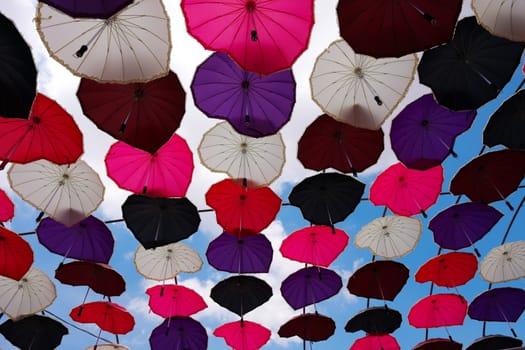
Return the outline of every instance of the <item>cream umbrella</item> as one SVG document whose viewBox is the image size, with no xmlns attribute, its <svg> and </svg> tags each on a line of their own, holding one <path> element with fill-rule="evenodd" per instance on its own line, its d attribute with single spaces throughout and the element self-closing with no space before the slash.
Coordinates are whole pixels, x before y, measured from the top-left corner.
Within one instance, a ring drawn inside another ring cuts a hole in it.
<svg viewBox="0 0 525 350">
<path fill-rule="evenodd" d="M 273 182 L 281 173 L 285 160 L 285 146 L 281 134 L 278 132 L 273 135 L 258 138 L 246 136 L 239 133 L 227 122 L 220 122 L 206 132 L 202 138 L 198 150 L 202 163 L 212 171 L 227 173 L 231 178 L 238 179 L 246 179 L 248 184 L 255 186 L 266 186 Z"/>
<path fill-rule="evenodd" d="M 355 238 L 355 245 L 360 248 L 368 248 L 373 254 L 387 259 L 394 258 L 398 258 L 406 255 L 412 251 L 419 241 L 422 231 L 422 225 L 420 220 L 415 218 L 402 216 L 383 216 L 375 219 L 363 227 L 357 234 Z"/>
<path fill-rule="evenodd" d="M 318 56 L 310 77 L 310 82 L 312 97 L 324 112 L 336 119 L 357 127 L 375 130 L 379 128 L 396 107 L 405 95 L 414 78 L 418 60 L 415 54 L 408 55 L 397 58 L 381 58 L 377 59 L 370 56 L 356 54 L 343 39 L 334 42 L 323 52 Z"/>
<path fill-rule="evenodd" d="M 123 345 L 117 344 L 99 344 L 91 346 L 90 346 L 84 349 L 87 350 L 129 350 L 129 348 Z"/>
<path fill-rule="evenodd" d="M 8 173 L 8 177 L 11 188 L 24 200 L 53 219 L 67 226 L 71 226 L 81 221 L 97 209 L 103 199 L 105 189 L 97 173 L 86 163 L 82 160 L 66 165 L 58 165 L 46 160 L 39 160 L 25 164 L 13 164 Z"/>
<path fill-rule="evenodd" d="M 55 286 L 46 274 L 35 267 L 31 267 L 27 273 L 18 281 L 4 276 L 0 276 L 0 310 L 10 318 L 16 320 L 28 315 L 32 315 L 45 309 L 52 304 L 56 297 L 56 291 Z"/>
<path fill-rule="evenodd" d="M 482 278 L 488 282 L 493 283 L 505 282 L 519 279 L 525 277 L 525 240 L 512 242 L 503 244 L 492 249 L 483 259 L 480 264 L 480 274 Z"/>
<path fill-rule="evenodd" d="M 50 6 L 40 2 L 37 7 L 36 26 L 39 34 L 50 55 L 68 69 L 75 75 L 103 82 L 123 83 L 144 82 L 167 75 L 169 71 L 169 57 L 171 49 L 169 18 L 161 0 L 137 0 L 108 19 L 80 18 L 73 18 Z"/>
<path fill-rule="evenodd" d="M 471 5 L 478 22 L 482 26 L 493 35 L 515 41 L 525 42 L 525 2 L 521 0 L 472 0 Z"/>
</svg>

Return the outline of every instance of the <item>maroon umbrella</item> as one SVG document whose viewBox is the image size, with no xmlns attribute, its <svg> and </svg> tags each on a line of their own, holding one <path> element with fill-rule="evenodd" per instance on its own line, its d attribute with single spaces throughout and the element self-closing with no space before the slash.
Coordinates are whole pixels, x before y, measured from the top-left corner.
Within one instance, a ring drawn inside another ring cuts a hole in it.
<svg viewBox="0 0 525 350">
<path fill-rule="evenodd" d="M 462 350 L 462 344 L 456 342 L 449 339 L 439 338 L 432 338 L 434 339 L 429 339 L 419 343 L 411 350 Z"/>
<path fill-rule="evenodd" d="M 315 342 L 325 340 L 332 336 L 335 332 L 336 326 L 335 322 L 329 317 L 320 314 L 316 312 L 317 313 L 307 313 L 294 317 L 281 326 L 278 331 L 278 336 L 287 338 L 297 336 L 303 340 Z"/>
</svg>

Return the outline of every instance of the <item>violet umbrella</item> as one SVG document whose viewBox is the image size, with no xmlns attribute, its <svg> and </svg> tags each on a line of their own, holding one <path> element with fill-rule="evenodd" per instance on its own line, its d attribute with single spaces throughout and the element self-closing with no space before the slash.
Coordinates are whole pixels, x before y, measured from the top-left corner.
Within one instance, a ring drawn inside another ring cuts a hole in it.
<svg viewBox="0 0 525 350">
<path fill-rule="evenodd" d="M 153 330 L 149 338 L 149 342 L 152 350 L 179 349 L 206 350 L 208 345 L 208 337 L 205 329 L 201 323 L 189 317 L 183 317 L 177 316 L 175 317 L 165 319 L 162 323 Z"/>
<path fill-rule="evenodd" d="M 209 117 L 227 120 L 240 134 L 253 137 L 260 137 L 272 135 L 279 131 L 290 118 L 295 101 L 295 81 L 291 70 L 285 70 L 265 76 L 243 70 L 225 53 L 214 53 L 197 68 L 191 87 L 195 104 L 201 111 Z"/>
<path fill-rule="evenodd" d="M 525 290 L 513 287 L 502 287 L 498 288 L 490 289 L 480 294 L 471 301 L 468 308 L 468 314 L 470 318 L 482 321 L 511 322 L 517 322 L 521 315 L 525 309 Z"/>
<path fill-rule="evenodd" d="M 119 11 L 133 2 L 133 0 L 92 0 L 88 1 L 68 0 L 39 0 L 40 2 L 45 3 L 67 14 L 72 17 L 81 18 L 97 18 L 106 19 L 112 16 Z"/>
</svg>

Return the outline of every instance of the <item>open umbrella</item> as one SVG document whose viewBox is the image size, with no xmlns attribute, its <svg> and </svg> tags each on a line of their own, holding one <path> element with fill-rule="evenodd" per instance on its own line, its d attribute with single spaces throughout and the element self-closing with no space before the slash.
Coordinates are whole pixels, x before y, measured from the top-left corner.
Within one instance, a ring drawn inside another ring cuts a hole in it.
<svg viewBox="0 0 525 350">
<path fill-rule="evenodd" d="M 414 78 L 417 61 L 417 56 L 413 54 L 397 58 L 384 58 L 378 59 L 365 55 L 356 54 L 345 40 L 341 39 L 332 43 L 317 59 L 310 77 L 310 82 L 313 100 L 318 104 L 325 113 L 339 120 L 357 127 L 376 130 L 380 127 L 405 95 Z"/>
<path fill-rule="evenodd" d="M 14 216 L 14 204 L 11 200 L 3 190 L 0 190 L 0 222 L 5 222 L 11 220 Z"/>
<path fill-rule="evenodd" d="M 525 309 L 525 290 L 514 287 L 502 287 L 498 288 L 493 288 L 481 293 L 472 300 L 468 307 L 468 314 L 470 318 L 482 321 L 511 322 L 517 322 L 521 315 Z"/>
<path fill-rule="evenodd" d="M 181 4 L 188 32 L 194 37 L 208 50 L 226 52 L 244 69 L 264 75 L 289 68 L 307 47 L 314 20 L 314 6 L 313 1 L 309 0 L 299 3 L 291 3 L 286 0 L 276 0 L 269 2 L 262 2 L 255 0 L 237 2 L 204 0 L 183 0 Z"/>
<path fill-rule="evenodd" d="M 186 94 L 176 74 L 171 71 L 166 76 L 155 79 L 145 83 L 131 83 L 127 84 L 115 83 L 102 83 L 86 78 L 81 79 L 76 95 L 80 103 L 83 113 L 102 130 L 115 138 L 132 146 L 151 153 L 156 152 L 162 145 L 168 141 L 174 132 L 178 129 L 185 111 Z"/>
<path fill-rule="evenodd" d="M 456 342 L 449 339 L 439 338 L 432 338 L 419 343 L 411 350 L 462 350 L 462 344 Z"/>
<path fill-rule="evenodd" d="M 191 289 L 181 285 L 169 284 L 152 286 L 154 287 L 147 288 L 146 293 L 149 297 L 148 305 L 150 306 L 152 312 L 164 318 L 169 318 L 175 316 L 190 316 L 208 307 L 204 300 L 198 293 Z"/>
<path fill-rule="evenodd" d="M 522 339 L 519 339 L 503 335 L 489 335 L 474 340 L 465 350 L 493 350 L 514 349 L 519 350 L 523 343 Z"/>
<path fill-rule="evenodd" d="M 218 327 L 213 331 L 213 335 L 224 338 L 225 342 L 235 350 L 257 350 L 264 346 L 270 340 L 271 331 L 259 324 L 254 322 L 243 320 L 228 323 Z"/>
<path fill-rule="evenodd" d="M 117 344 L 96 344 L 98 345 L 91 346 L 86 348 L 85 350 L 130 350 L 129 348 L 123 345 Z"/>
<path fill-rule="evenodd" d="M 470 253 L 458 252 L 450 252 L 452 253 L 441 254 L 428 260 L 422 265 L 419 268 L 414 276 L 416 281 L 420 283 L 431 282 L 439 286 L 450 288 L 465 284 L 475 276 L 478 266 L 476 256 Z"/>
<path fill-rule="evenodd" d="M 397 329 L 400 327 L 402 321 L 402 317 L 399 311 L 384 306 L 380 307 L 371 307 L 361 311 L 355 315 L 345 324 L 345 332 L 356 332 L 361 330 L 366 332 L 368 334 L 372 334 L 376 335 L 393 333 Z"/>
<path fill-rule="evenodd" d="M 393 336 L 387 334 L 385 335 L 367 335 L 364 337 L 357 339 L 352 345 L 349 350 L 400 350 L 400 347 L 397 341 Z"/>
<path fill-rule="evenodd" d="M 115 303 L 100 301 L 91 302 L 83 304 L 72 309 L 69 315 L 75 321 L 81 323 L 94 323 L 101 329 L 114 334 L 127 334 L 134 328 L 135 324 L 134 317 L 123 307 Z"/>
<path fill-rule="evenodd" d="M 169 56 L 171 49 L 169 19 L 161 0 L 137 0 L 117 13 L 110 19 L 74 18 L 53 7 L 43 3 L 39 3 L 35 20 L 38 33 L 50 55 L 75 75 L 103 82 L 118 82 L 123 83 L 148 81 L 169 74 Z"/>
<path fill-rule="evenodd" d="M 13 345 L 21 349 L 44 350 L 52 350 L 58 347 L 62 341 L 63 336 L 69 333 L 67 328 L 61 323 L 48 317 L 39 315 L 34 315 L 15 321 L 9 319 L 0 325 L 0 333 Z"/>
<path fill-rule="evenodd" d="M 205 329 L 201 323 L 189 317 L 173 317 L 164 320 L 162 323 L 153 330 L 149 338 L 149 342 L 152 350 L 179 349 L 206 350 L 208 345 L 208 337 Z"/>
<path fill-rule="evenodd" d="M 484 28 L 494 35 L 499 37 L 506 38 L 513 41 L 525 41 L 525 28 L 522 23 L 523 19 L 523 12 L 525 9 L 522 3 L 518 1 L 508 2 L 500 0 L 493 1 L 485 0 L 473 0 L 471 6 L 478 21 Z"/>
<path fill-rule="evenodd" d="M 106 19 L 111 17 L 116 13 L 124 8 L 133 2 L 133 0 L 96 0 L 87 2 L 74 0 L 40 0 L 40 2 L 45 3 L 63 12 L 72 17 L 81 18 L 101 18 Z"/>
<path fill-rule="evenodd" d="M 16 280 L 20 280 L 29 270 L 33 263 L 34 259 L 33 251 L 29 243 L 16 233 L 7 229 L 0 225 L 0 256 L 4 257 L 0 261 L 0 276 L 1 276 Z"/>
<path fill-rule="evenodd" d="M 416 302 L 410 309 L 408 316 L 409 324 L 417 328 L 429 328 L 462 325 L 467 313 L 468 302 L 463 296 L 456 294 L 450 294 L 444 293 L 442 294 L 436 294 L 425 297 Z"/>
<path fill-rule="evenodd" d="M 317 313 L 304 313 L 289 320 L 285 324 L 281 325 L 278 331 L 278 336 L 287 338 L 297 336 L 306 341 L 316 342 L 325 340 L 331 337 L 335 333 L 336 325 L 333 319 L 329 317 L 320 314 L 316 312 Z"/>
<path fill-rule="evenodd" d="M 225 53 L 214 53 L 197 68 L 191 86 L 195 105 L 208 117 L 226 120 L 239 134 L 254 137 L 263 137 L 275 134 L 289 121 L 295 101 L 295 90 L 296 84 L 291 70 L 287 69 L 265 76 L 255 73 L 246 71 L 241 68 Z"/>
<path fill-rule="evenodd" d="M 491 283 L 497 283 L 520 279 L 525 277 L 525 240 L 521 240 L 521 241 L 509 242 L 493 248 L 483 259 L 480 264 L 480 274 L 483 279 Z"/>
</svg>

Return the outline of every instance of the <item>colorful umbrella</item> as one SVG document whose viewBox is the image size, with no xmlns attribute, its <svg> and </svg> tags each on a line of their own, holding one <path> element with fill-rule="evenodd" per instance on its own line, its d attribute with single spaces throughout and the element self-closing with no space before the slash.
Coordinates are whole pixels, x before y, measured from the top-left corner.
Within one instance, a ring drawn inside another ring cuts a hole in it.
<svg viewBox="0 0 525 350">
<path fill-rule="evenodd" d="M 150 197 L 142 195 L 130 195 L 122 205 L 123 218 L 127 227 L 144 248 L 149 249 L 180 241 L 189 237 L 197 231 L 201 220 L 197 209 L 194 204 L 185 197 L 179 198 Z"/>
<path fill-rule="evenodd" d="M 269 271 L 273 256 L 273 249 L 269 240 L 264 234 L 259 234 L 252 236 L 239 237 L 238 236 L 224 232 L 210 242 L 206 251 L 206 256 L 209 264 L 218 270 L 235 273 L 268 273 Z"/>
<path fill-rule="evenodd" d="M 476 274 L 478 265 L 476 256 L 470 253 L 458 252 L 452 252 L 450 253 L 442 254 L 430 259 L 420 266 L 415 275 L 415 280 L 420 283 L 431 282 L 439 286 L 450 288 L 465 284 L 473 278 Z"/>
<path fill-rule="evenodd" d="M 218 52 L 213 54 L 197 68 L 191 86 L 195 104 L 206 116 L 225 120 L 240 134 L 252 137 L 262 137 L 275 134 L 289 121 L 295 101 L 295 89 L 296 85 L 292 71 L 288 69 L 264 76 L 246 71 L 237 65 L 227 54 Z"/>
<path fill-rule="evenodd" d="M 226 179 L 212 185 L 205 194 L 206 203 L 215 211 L 217 222 L 226 232 L 240 236 L 254 235 L 259 233 L 272 223 L 281 207 L 281 200 L 269 187 L 249 188 L 241 185 L 230 179 Z"/>
<path fill-rule="evenodd" d="M 280 289 L 283 297 L 290 306 L 296 310 L 304 307 L 308 305 L 314 304 L 327 299 L 337 294 L 342 287 L 342 281 L 340 276 L 335 271 L 315 266 L 303 268 L 291 274 L 282 281 Z"/>
<path fill-rule="evenodd" d="M 74 18 L 51 6 L 41 3 L 37 7 L 37 13 L 35 19 L 37 30 L 50 56 L 67 68 L 72 74 L 102 82 L 118 82 L 122 83 L 139 82 L 144 82 L 169 74 L 169 56 L 171 49 L 169 19 L 161 0 L 138 0 L 112 16 L 111 20 L 88 18 L 83 19 Z"/>
<path fill-rule="evenodd" d="M 16 280 L 20 280 L 29 270 L 33 263 L 34 259 L 33 251 L 29 243 L 16 233 L 7 229 L 0 225 L 0 256 L 4 257 L 0 261 L 0 276 L 1 276 Z"/>
<path fill-rule="evenodd" d="M 173 133 L 178 129 L 185 111 L 186 94 L 176 74 L 170 70 L 168 75 L 150 81 L 146 83 L 131 83 L 127 84 L 115 83 L 100 83 L 90 79 L 82 78 L 76 94 L 80 103 L 83 113 L 103 131 L 117 139 L 147 152 L 154 153 L 165 143 L 169 140 Z"/>
<path fill-rule="evenodd" d="M 91 215 L 69 227 L 51 218 L 45 218 L 40 221 L 35 231 L 39 242 L 51 252 L 69 258 L 107 264 L 112 256 L 115 242 L 112 233 L 105 223 Z"/>
<path fill-rule="evenodd" d="M 453 147 L 456 137 L 470 128 L 476 116 L 476 111 L 464 111 L 458 112 L 452 111 L 438 104 L 432 94 L 426 94 L 407 105 L 392 121 L 390 133 L 391 146 L 398 159 L 409 168 L 423 170 L 442 164 L 448 155 L 454 154 Z"/>
<path fill-rule="evenodd" d="M 14 216 L 14 204 L 4 191 L 0 189 L 0 222 L 5 222 L 11 220 Z"/>
<path fill-rule="evenodd" d="M 202 164 L 213 171 L 222 172 L 234 179 L 241 179 L 246 182 L 251 186 L 266 186 L 276 180 L 280 175 L 285 162 L 285 147 L 283 139 L 280 133 L 269 136 L 257 138 L 241 135 L 236 131 L 226 122 L 220 122 L 210 129 L 204 134 L 198 147 L 198 151 Z"/>
<path fill-rule="evenodd" d="M 74 163 L 83 154 L 83 135 L 71 115 L 61 107 L 58 103 L 39 92 L 34 99 L 28 119 L 8 118 L 0 117 L 0 137 L 2 141 L 0 149 L 1 169 L 9 162 L 23 164 L 42 159 L 46 159 L 56 164 L 65 164 Z"/>
<path fill-rule="evenodd" d="M 503 244 L 492 249 L 483 259 L 480 264 L 480 274 L 483 279 L 491 283 L 497 283 L 520 279 L 525 277 L 525 240 L 522 240 Z"/>
<path fill-rule="evenodd" d="M 335 333 L 336 325 L 333 319 L 329 317 L 320 314 L 316 312 L 317 313 L 304 313 L 291 319 L 279 327 L 278 334 L 279 336 L 288 338 L 296 336 L 306 341 L 316 342 L 325 340 L 331 337 Z"/>
<path fill-rule="evenodd" d="M 396 339 L 392 336 L 387 334 L 388 335 L 368 335 L 364 337 L 357 339 L 352 345 L 349 350 L 400 350 L 400 347 Z"/>
<path fill-rule="evenodd" d="M 99 18 L 108 19 L 121 10 L 133 2 L 133 0 L 98 0 L 86 2 L 73 0 L 42 0 L 39 2 L 45 3 L 59 10 L 72 17 L 81 18 Z"/>
<path fill-rule="evenodd" d="M 462 344 L 456 342 L 449 339 L 439 338 L 432 338 L 419 343 L 411 350 L 462 350 Z"/>
<path fill-rule="evenodd" d="M 4 322 L 0 326 L 0 333 L 13 345 L 21 349 L 46 350 L 51 350 L 56 348 L 61 344 L 63 336 L 69 333 L 67 328 L 61 323 L 51 318 L 39 315 L 33 315 L 16 321 L 10 319 Z"/>
<path fill-rule="evenodd" d="M 473 0 L 471 6 L 478 21 L 484 28 L 494 35 L 499 37 L 506 38 L 513 41 L 525 41 L 525 27 L 522 25 L 524 8 L 522 3 L 518 1 L 508 2 L 500 0 L 493 1 L 485 0 Z"/>
<path fill-rule="evenodd" d="M 330 117 L 329 115 L 323 114 L 306 127 L 298 143 L 297 157 L 305 168 L 319 171 L 331 168 L 338 170 L 344 173 L 348 173 L 352 172 L 354 175 L 365 170 L 376 163 L 384 148 L 384 134 L 382 129 L 372 130 L 358 128 Z"/>
<path fill-rule="evenodd" d="M 208 337 L 205 329 L 201 324 L 201 323 L 189 317 L 173 317 L 164 320 L 161 324 L 154 329 L 150 335 L 149 342 L 152 350 L 179 349 L 206 350 L 208 345 Z"/>
<path fill-rule="evenodd" d="M 235 350 L 257 350 L 264 346 L 270 340 L 271 331 L 259 324 L 251 321 L 242 320 L 225 324 L 217 328 L 213 331 L 213 335 L 224 338 L 225 342 Z"/>
<path fill-rule="evenodd" d="M 444 179 L 443 168 L 441 165 L 425 170 L 410 169 L 401 163 L 396 163 L 385 170 L 379 175 L 375 179 L 370 189 L 370 200 L 376 205 L 385 205 L 393 212 L 399 215 L 410 216 L 421 213 L 426 216 L 425 211 L 435 203 L 441 191 L 442 184 Z"/>
<path fill-rule="evenodd" d="M 152 312 L 164 318 L 169 318 L 175 316 L 190 316 L 207 308 L 207 304 L 201 296 L 193 290 L 181 285 L 168 284 L 164 285 L 158 285 L 148 288 L 145 293 L 149 295 L 149 300 L 148 304 L 150 307 Z"/>
<path fill-rule="evenodd" d="M 84 304 L 76 307 L 72 309 L 69 315 L 74 321 L 82 323 L 94 323 L 103 330 L 115 334 L 126 334 L 133 330 L 135 323 L 134 317 L 123 307 L 115 303 L 109 302 L 97 301 Z"/>
<path fill-rule="evenodd" d="M 400 327 L 402 321 L 402 317 L 399 311 L 384 306 L 380 307 L 371 307 L 361 311 L 355 315 L 345 324 L 345 332 L 356 332 L 362 330 L 368 334 L 377 335 L 393 333 L 397 329 Z"/>
<path fill-rule="evenodd" d="M 417 61 L 417 56 L 413 54 L 397 58 L 387 58 L 377 59 L 364 55 L 356 54 L 344 40 L 340 39 L 332 43 L 317 59 L 310 77 L 310 82 L 313 99 L 325 113 L 341 121 L 357 127 L 376 130 L 380 127 L 405 95 L 414 78 Z"/>
<path fill-rule="evenodd" d="M 408 316 L 409 324 L 417 328 L 432 328 L 459 325 L 463 325 L 467 310 L 468 302 L 463 296 L 456 294 L 436 294 L 425 297 L 416 302 L 410 309 Z"/>
<path fill-rule="evenodd" d="M 120 141 L 111 146 L 105 158 L 105 162 L 108 176 L 121 188 L 128 190 L 136 194 L 142 194 L 150 196 L 167 197 L 184 197 L 191 181 L 194 167 L 192 152 L 184 139 L 176 134 L 173 134 L 170 139 L 155 152 L 151 153 L 138 149 Z"/>
<path fill-rule="evenodd" d="M 202 0 L 182 0 L 181 5 L 185 19 L 188 32 L 194 37 L 208 50 L 226 52 L 245 70 L 265 75 L 289 68 L 307 47 L 314 20 L 314 6 L 313 1 L 294 3 L 284 0 L 276 0 L 269 2 L 262 2 L 255 0 L 237 2 Z"/>
<path fill-rule="evenodd" d="M 521 339 L 511 337 L 502 335 L 492 335 L 488 336 L 485 336 L 477 339 L 464 350 L 488 350 L 519 349 L 523 343 Z"/>
<path fill-rule="evenodd" d="M 501 287 L 487 290 L 474 298 L 468 306 L 468 314 L 470 318 L 482 321 L 517 322 L 521 315 L 525 309 L 525 290 L 513 287 Z"/>
</svg>

